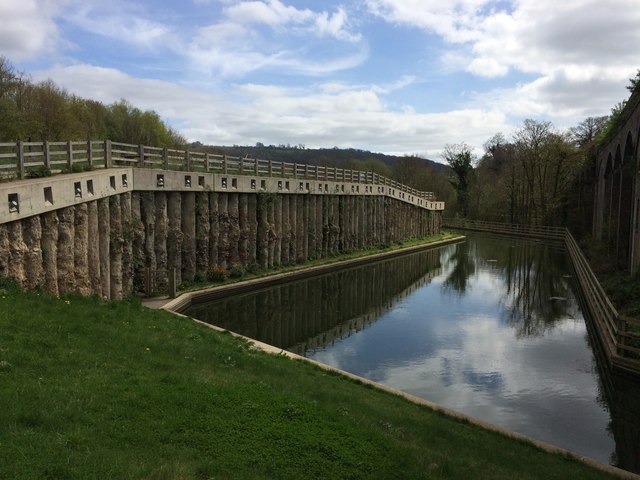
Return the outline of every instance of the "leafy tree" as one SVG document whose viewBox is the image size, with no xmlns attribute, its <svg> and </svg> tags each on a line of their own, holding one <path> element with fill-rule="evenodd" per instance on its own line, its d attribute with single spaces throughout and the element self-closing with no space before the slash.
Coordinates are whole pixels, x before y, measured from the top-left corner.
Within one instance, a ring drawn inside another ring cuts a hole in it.
<svg viewBox="0 0 640 480">
<path fill-rule="evenodd" d="M 51 79 L 34 84 L 23 74 L 17 72 L 5 57 L 0 56 L 0 141 L 30 140 L 35 141 L 85 140 L 107 139 L 128 143 L 180 148 L 186 144 L 184 137 L 166 125 L 155 111 L 142 111 L 125 100 L 120 101 L 108 106 L 96 101 L 79 98 L 56 85 Z"/>
<path fill-rule="evenodd" d="M 492 137 L 484 144 L 485 152 L 478 162 L 474 172 L 474 181 L 471 187 L 470 214 L 472 217 L 484 220 L 514 222 L 514 199 L 512 194 L 514 178 L 513 172 L 514 166 L 514 145 L 506 140 L 503 134 L 499 133 Z"/>
<path fill-rule="evenodd" d="M 452 169 L 455 176 L 451 181 L 451 185 L 455 188 L 460 212 L 466 218 L 469 213 L 469 198 L 470 184 L 473 173 L 474 163 L 475 159 L 469 146 L 463 143 L 458 144 L 450 144 L 446 145 L 442 156 Z"/>
<path fill-rule="evenodd" d="M 639 69 L 634 77 L 629 79 L 629 84 L 626 88 L 631 92 L 633 93 L 640 90 L 640 69 Z"/>
<path fill-rule="evenodd" d="M 354 170 L 358 170 L 368 172 L 372 172 L 385 177 L 391 177 L 391 168 L 380 159 L 370 158 L 366 160 L 362 160 L 356 159 L 349 160 L 347 168 Z"/>
<path fill-rule="evenodd" d="M 570 129 L 570 132 L 574 140 L 579 147 L 585 147 L 594 144 L 599 134 L 605 126 L 609 116 L 601 116 L 599 117 L 589 117 L 582 121 L 577 126 Z"/>
</svg>

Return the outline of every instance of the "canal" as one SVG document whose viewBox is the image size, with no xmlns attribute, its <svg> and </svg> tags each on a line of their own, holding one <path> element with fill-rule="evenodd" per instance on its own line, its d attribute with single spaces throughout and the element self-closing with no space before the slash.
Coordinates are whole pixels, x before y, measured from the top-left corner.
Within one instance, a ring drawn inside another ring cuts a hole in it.
<svg viewBox="0 0 640 480">
<path fill-rule="evenodd" d="M 188 315 L 423 398 L 499 426 L 637 473 L 640 466 L 640 391 L 636 382 L 609 373 L 598 360 L 597 349 L 582 311 L 569 260 L 561 243 L 533 241 L 481 234 L 470 235 L 465 242 L 428 250 L 190 307 Z"/>
</svg>

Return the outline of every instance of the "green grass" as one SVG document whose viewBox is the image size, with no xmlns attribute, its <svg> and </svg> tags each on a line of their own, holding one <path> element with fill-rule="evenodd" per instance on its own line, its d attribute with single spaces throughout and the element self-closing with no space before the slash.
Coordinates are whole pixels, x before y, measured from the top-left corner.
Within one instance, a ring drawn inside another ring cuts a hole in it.
<svg viewBox="0 0 640 480">
<path fill-rule="evenodd" d="M 318 368 L 307 363 L 257 351 L 246 342 L 165 312 L 146 309 L 136 301 L 104 303 L 94 298 L 67 297 L 59 298 L 44 294 L 24 293 L 7 284 L 0 291 L 0 479 L 211 479 L 215 478 L 286 479 L 540 478 L 609 478 L 604 474 L 564 456 L 550 454 L 525 443 L 509 439 Z"/>
</svg>

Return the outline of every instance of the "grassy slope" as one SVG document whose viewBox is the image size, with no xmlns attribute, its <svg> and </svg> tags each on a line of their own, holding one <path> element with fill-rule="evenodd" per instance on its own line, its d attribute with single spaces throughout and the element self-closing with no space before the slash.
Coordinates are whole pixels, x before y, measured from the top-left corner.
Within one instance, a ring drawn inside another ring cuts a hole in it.
<svg viewBox="0 0 640 480">
<path fill-rule="evenodd" d="M 135 302 L 102 303 L 94 299 L 29 294 L 7 289 L 0 296 L 0 478 L 24 479 L 41 478 L 156 478 L 340 478 L 509 478 L 608 478 L 574 461 L 492 433 L 303 363 L 255 351 L 242 341 L 164 312 L 147 310 Z"/>
</svg>

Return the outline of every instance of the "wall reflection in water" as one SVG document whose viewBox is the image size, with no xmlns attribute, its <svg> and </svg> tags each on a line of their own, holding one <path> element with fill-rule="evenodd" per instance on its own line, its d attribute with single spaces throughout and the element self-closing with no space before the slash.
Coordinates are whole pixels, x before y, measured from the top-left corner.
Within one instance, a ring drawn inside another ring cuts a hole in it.
<svg viewBox="0 0 640 480">
<path fill-rule="evenodd" d="M 426 284 L 439 273 L 440 251 L 430 251 L 380 262 L 269 288 L 242 295 L 190 307 L 186 314 L 223 328 L 299 354 L 330 344 L 365 328 L 380 317 L 396 303 Z"/>
<path fill-rule="evenodd" d="M 188 314 L 233 331 L 304 355 L 319 361 L 427 399 L 503 427 L 632 471 L 638 471 L 640 446 L 639 383 L 600 373 L 577 297 L 572 273 L 562 245 L 474 234 L 466 242 L 280 286 L 191 308 Z"/>
</svg>

